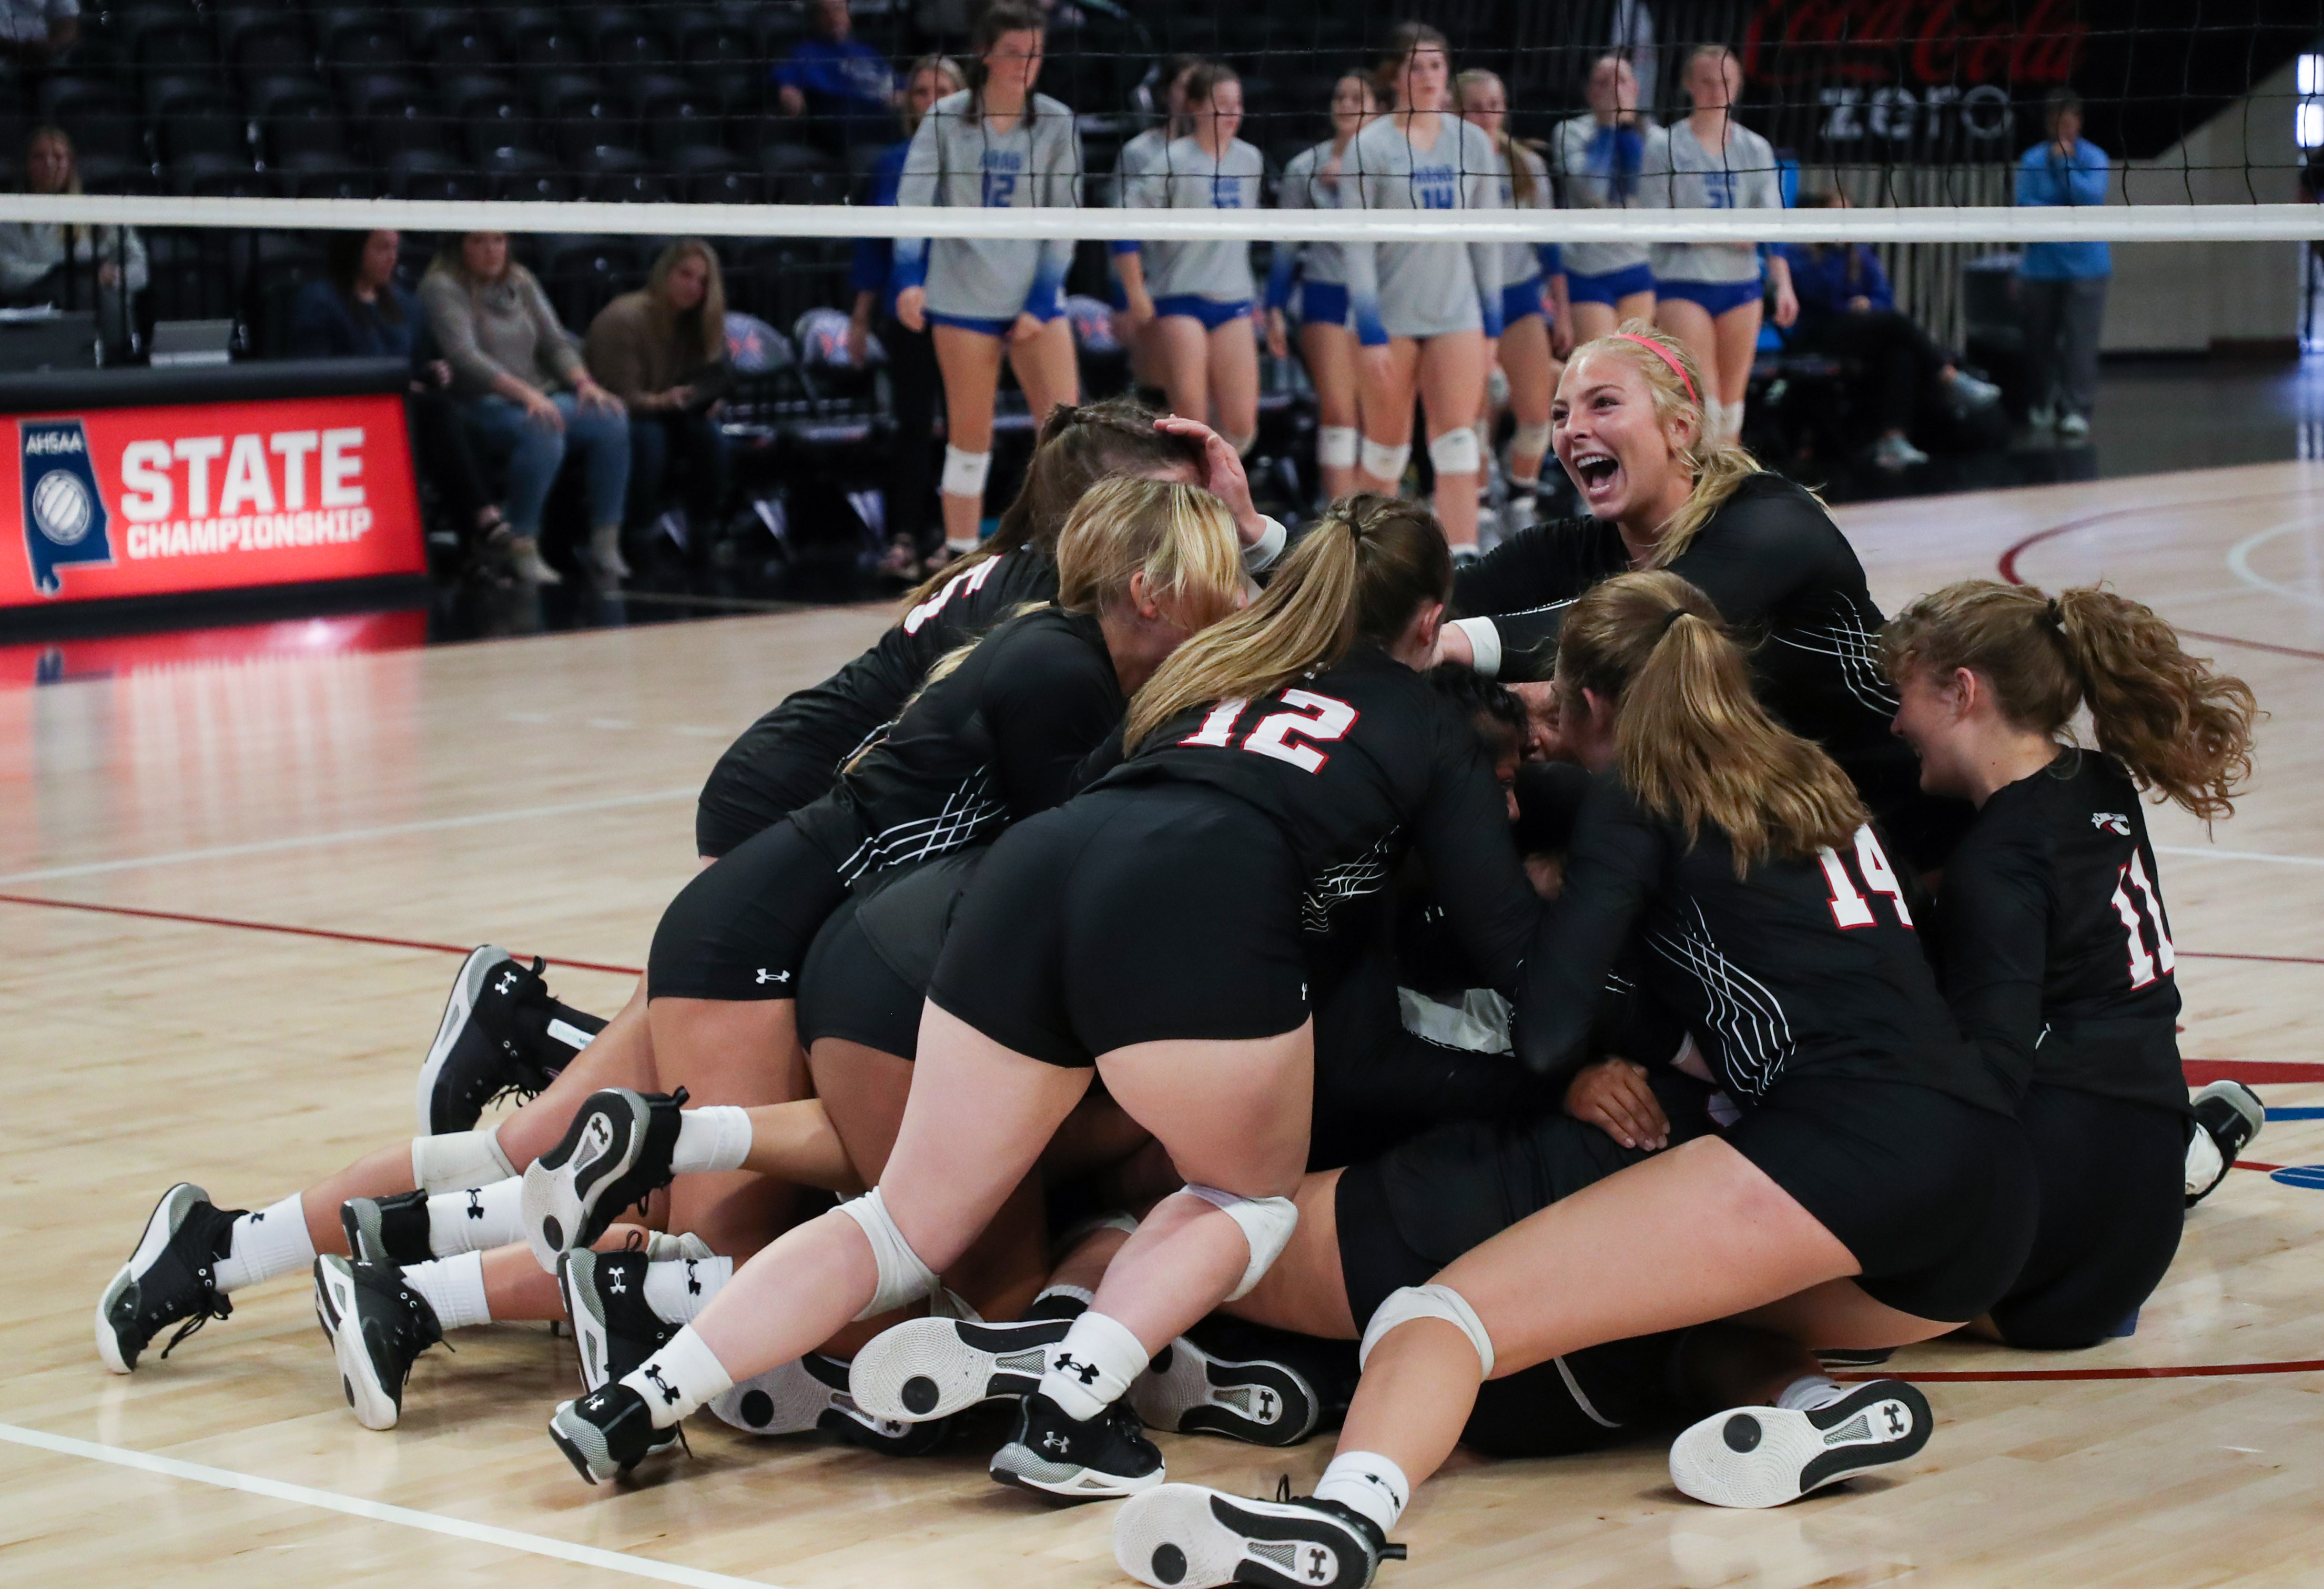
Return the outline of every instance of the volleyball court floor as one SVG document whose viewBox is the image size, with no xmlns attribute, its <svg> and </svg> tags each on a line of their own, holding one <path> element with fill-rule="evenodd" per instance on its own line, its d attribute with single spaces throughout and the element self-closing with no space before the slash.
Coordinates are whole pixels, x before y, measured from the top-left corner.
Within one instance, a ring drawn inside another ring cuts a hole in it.
<svg viewBox="0 0 2324 1589">
<path fill-rule="evenodd" d="M 368 1433 L 350 1417 L 300 1279 L 238 1293 L 234 1314 L 124 1379 L 104 1372 L 91 1348 L 93 1301 L 165 1186 L 190 1178 L 227 1206 L 260 1206 L 411 1129 L 412 1079 L 461 950 L 484 938 L 549 957 L 559 996 L 608 1014 L 622 1001 L 661 907 L 692 870 L 691 799 L 717 753 L 756 713 L 866 645 L 889 614 L 857 608 L 115 677 L 0 694 L 0 1584 L 610 1585 L 624 1580 L 821 1589 L 903 1584 L 1074 1587 L 1114 1582 L 1107 1504 L 1056 1511 L 986 1480 L 981 1447 L 899 1464 L 810 1437 L 757 1442 L 696 1419 L 691 1452 L 625 1489 L 585 1488 L 543 1435 L 547 1412 L 576 1385 L 571 1344 L 530 1324 L 466 1330 L 416 1366 L 398 1430 Z M 2276 464 L 1842 509 L 1884 607 L 1949 579 L 2004 570 L 2047 587 L 2102 577 L 2160 609 L 2255 688 L 2266 709 L 2254 794 L 2212 834 L 2172 808 L 2152 814 L 2181 961 L 2190 1080 L 2244 1076 L 2277 1113 L 2246 1163 L 2190 1219 L 2178 1261 L 2130 1336 L 2085 1353 L 2043 1357 L 1944 1341 L 1899 1353 L 1894 1368 L 1925 1381 L 1941 1421 L 1917 1460 L 1775 1512 L 1721 1513 L 1679 1499 L 1653 1440 L 1581 1459 L 1494 1464 L 1462 1455 L 1421 1493 L 1400 1530 L 1412 1550 L 1384 1584 L 1702 1589 L 1923 1581 L 1949 1585 L 2288 1584 L 2324 1573 L 2315 1475 L 2324 1459 L 2324 1285 L 2311 1245 L 2324 1227 L 2324 1072 L 2313 1017 L 2324 975 L 2324 464 Z M 1162 1436 L 1173 1476 L 1254 1493 L 1319 1475 L 1330 1439 L 1285 1452 Z"/>
</svg>

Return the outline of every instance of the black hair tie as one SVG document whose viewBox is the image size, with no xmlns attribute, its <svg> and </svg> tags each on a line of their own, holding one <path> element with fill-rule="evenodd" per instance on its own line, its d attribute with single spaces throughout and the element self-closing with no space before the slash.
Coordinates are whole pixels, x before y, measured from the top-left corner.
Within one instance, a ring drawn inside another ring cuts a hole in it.
<svg viewBox="0 0 2324 1589">
<path fill-rule="evenodd" d="M 1666 634 L 1680 619 L 1691 615 L 1687 610 L 1683 608 L 1674 608 L 1666 611 L 1661 622 L 1659 634 Z"/>
<path fill-rule="evenodd" d="M 2054 633 L 2062 633 L 2063 620 L 2062 609 L 2057 597 L 2050 597 L 2045 604 L 2043 621 L 2044 625 Z"/>
</svg>

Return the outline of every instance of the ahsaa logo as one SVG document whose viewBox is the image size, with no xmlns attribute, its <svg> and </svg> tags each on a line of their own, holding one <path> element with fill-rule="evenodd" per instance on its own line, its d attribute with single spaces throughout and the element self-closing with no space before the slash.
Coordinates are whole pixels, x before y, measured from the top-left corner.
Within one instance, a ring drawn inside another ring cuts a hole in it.
<svg viewBox="0 0 2324 1589">
<path fill-rule="evenodd" d="M 69 564 L 108 566 L 114 561 L 107 534 L 107 515 L 90 460 L 84 423 L 78 420 L 20 420 L 20 462 L 23 485 L 24 537 L 33 587 L 43 596 L 58 595 L 62 586 L 58 568 Z"/>
</svg>

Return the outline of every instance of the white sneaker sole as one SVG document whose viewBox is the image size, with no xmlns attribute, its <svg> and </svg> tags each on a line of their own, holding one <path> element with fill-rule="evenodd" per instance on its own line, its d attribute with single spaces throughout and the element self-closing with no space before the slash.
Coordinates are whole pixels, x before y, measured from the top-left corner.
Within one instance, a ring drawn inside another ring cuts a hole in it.
<svg viewBox="0 0 2324 1589">
<path fill-rule="evenodd" d="M 1038 1386 L 1048 1348 L 1065 1339 L 1070 1320 L 1036 1320 L 994 1325 L 927 1316 L 904 1322 L 876 1336 L 857 1353 L 851 1367 L 849 1390 L 857 1406 L 873 1418 L 904 1422 L 928 1421 L 1001 1396 L 1028 1394 Z"/>
<path fill-rule="evenodd" d="M 714 1416 L 736 1429 L 756 1436 L 779 1436 L 816 1431 L 823 1416 L 848 1398 L 816 1380 L 802 1362 L 793 1362 L 736 1384 L 707 1404 Z"/>
<path fill-rule="evenodd" d="M 1034 1490 L 1064 1500 L 1077 1501 L 1124 1498 L 1151 1491 L 1166 1483 L 1167 1465 L 1158 1464 L 1150 1474 L 1127 1476 L 1049 1460 L 1021 1443 L 1013 1440 L 997 1451 L 989 1464 L 989 1475 L 1001 1483 Z"/>
<path fill-rule="evenodd" d="M 491 965 L 512 957 L 505 949 L 485 944 L 471 951 L 456 975 L 437 1034 L 419 1074 L 416 1090 L 417 1129 L 421 1135 L 432 1134 L 432 1095 L 438 1077 L 460 1031 L 473 1011 Z"/>
<path fill-rule="evenodd" d="M 585 1106 L 586 1125 L 571 1152 L 552 1167 L 550 1160 L 558 1159 L 563 1143 L 529 1166 L 522 1175 L 521 1211 L 526 1243 L 545 1272 L 556 1274 L 558 1257 L 580 1243 L 577 1239 L 604 1187 L 628 1171 L 642 1147 L 650 1118 L 649 1109 L 632 1106 L 626 1130 L 616 1143 L 616 1129 L 606 1118 L 608 1111 L 592 1103 Z M 578 1187 L 582 1176 L 589 1176 L 590 1192 L 586 1196 Z"/>
<path fill-rule="evenodd" d="M 1134 1381 L 1130 1393 L 1133 1408 L 1147 1427 L 1170 1432 L 1210 1434 L 1267 1446 L 1289 1446 L 1307 1438 L 1316 1420 L 1317 1396 L 1304 1377 L 1286 1365 L 1268 1361 L 1232 1362 L 1213 1356 L 1182 1335 L 1165 1348 L 1164 1367 L 1151 1368 Z"/>
<path fill-rule="evenodd" d="M 1907 1460 L 1925 1446 L 1934 1420 L 1925 1398 L 1913 1386 L 1896 1381 L 1876 1381 L 1856 1388 L 1836 1403 L 1807 1412 L 1765 1407 L 1732 1409 L 1702 1420 L 1683 1432 L 1673 1445 L 1669 1462 L 1673 1483 L 1686 1495 L 1711 1504 L 1738 1509 L 1765 1509 L 1785 1504 L 1811 1492 L 1874 1468 Z"/>
<path fill-rule="evenodd" d="M 1116 1516 L 1112 1535 L 1116 1562 L 1125 1575 L 1156 1589 L 1200 1589 L 1240 1583 L 1277 1589 L 1360 1589 L 1370 1574 L 1369 1552 L 1351 1527 L 1317 1510 L 1235 1497 L 1201 1485 L 1163 1484 L 1130 1498 Z"/>
<path fill-rule="evenodd" d="M 167 1189 L 153 1209 L 128 1261 L 122 1265 L 102 1292 L 94 1316 L 95 1341 L 98 1356 L 111 1372 L 124 1374 L 134 1372 L 134 1364 L 124 1358 L 108 1316 L 112 1306 L 131 1285 L 137 1282 L 168 1246 L 192 1206 L 208 1200 L 206 1190 L 190 1183 L 179 1183 Z"/>
<path fill-rule="evenodd" d="M 346 1398 L 359 1422 L 366 1428 L 383 1431 L 396 1427 L 401 1408 L 381 1382 L 363 1339 L 353 1277 L 346 1261 L 333 1254 L 318 1258 L 314 1271 L 317 1308 L 331 1341 Z"/>
</svg>

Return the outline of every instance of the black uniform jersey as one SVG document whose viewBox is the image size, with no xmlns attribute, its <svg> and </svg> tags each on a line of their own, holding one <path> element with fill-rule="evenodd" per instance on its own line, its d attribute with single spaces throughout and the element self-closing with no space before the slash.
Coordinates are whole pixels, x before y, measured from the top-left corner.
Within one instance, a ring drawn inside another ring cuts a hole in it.
<svg viewBox="0 0 2324 1589">
<path fill-rule="evenodd" d="M 891 867 L 990 840 L 1007 825 L 1061 803 L 1074 789 L 1075 770 L 1095 744 L 1118 730 L 1126 704 L 1097 619 L 1047 607 L 1007 621 L 986 636 L 952 674 L 927 689 L 827 796 L 793 814 L 793 819 L 851 883 Z"/>
<path fill-rule="evenodd" d="M 1877 817 L 1892 821 L 1899 807 L 1918 802 L 1918 767 L 1911 752 L 1887 731 L 1898 701 L 1880 661 L 1876 638 L 1883 623 L 1853 548 L 1822 507 L 1803 488 L 1773 473 L 1747 477 L 1668 568 L 1702 590 L 1751 654 L 1757 694 L 1769 711 L 1795 732 L 1821 744 L 1849 774 Z M 1596 584 L 1632 568 L 1617 524 L 1586 516 L 1544 524 L 1521 532 L 1458 574 L 1454 604 L 1462 616 L 1492 616 L 1503 647 L 1499 676 L 1506 679 L 1545 679 L 1554 669 L 1556 636 L 1571 603 Z"/>
<path fill-rule="evenodd" d="M 1965 1033 L 2020 1092 L 2033 1081 L 2183 1110 L 2189 1106 L 2175 1032 L 2181 1001 L 2175 984 L 2173 948 L 2137 790 L 2110 757 L 2069 749 L 2041 771 L 1995 791 L 1946 864 L 1934 946 L 1943 989 Z"/>
<path fill-rule="evenodd" d="M 1266 812 L 1286 836 L 1305 883 L 1302 924 L 1312 936 L 1332 934 L 1338 911 L 1384 889 L 1407 847 L 1416 847 L 1473 962 L 1490 984 L 1510 993 L 1538 909 L 1511 845 L 1503 793 L 1484 762 L 1473 726 L 1420 675 L 1374 648 L 1360 646 L 1337 666 L 1258 700 L 1226 700 L 1190 711 L 1152 731 L 1137 753 L 1100 781 L 1110 786 L 1170 781 L 1209 786 Z"/>
<path fill-rule="evenodd" d="M 1900 882 L 1871 828 L 1859 829 L 1851 850 L 1803 860 L 1766 859 L 1738 881 L 1725 834 L 1707 826 L 1691 846 L 1680 825 L 1653 817 L 1611 775 L 1600 776 L 1583 802 L 1562 895 L 1545 908 L 1540 934 L 1526 960 L 1526 1000 L 1520 1005 L 1519 1052 L 1531 1066 L 1554 1074 L 1572 1071 L 1588 1057 L 1588 1039 L 1608 969 L 1636 933 L 1638 993 L 1681 1017 L 1720 1085 L 1748 1110 L 1787 1076 L 1811 1075 L 1921 1084 L 2005 1115 L 2015 1112 L 2009 1087 L 1960 1036 L 1917 939 Z"/>
<path fill-rule="evenodd" d="M 725 753 L 711 779 L 715 782 L 741 764 L 770 754 L 805 758 L 829 770 L 831 778 L 859 749 L 889 727 L 939 657 L 986 632 L 1020 604 L 1055 600 L 1058 587 L 1055 561 L 1035 551 L 1021 550 L 986 559 L 954 576 L 885 632 L 875 644 L 823 682 L 793 693 L 752 725 Z"/>
</svg>

